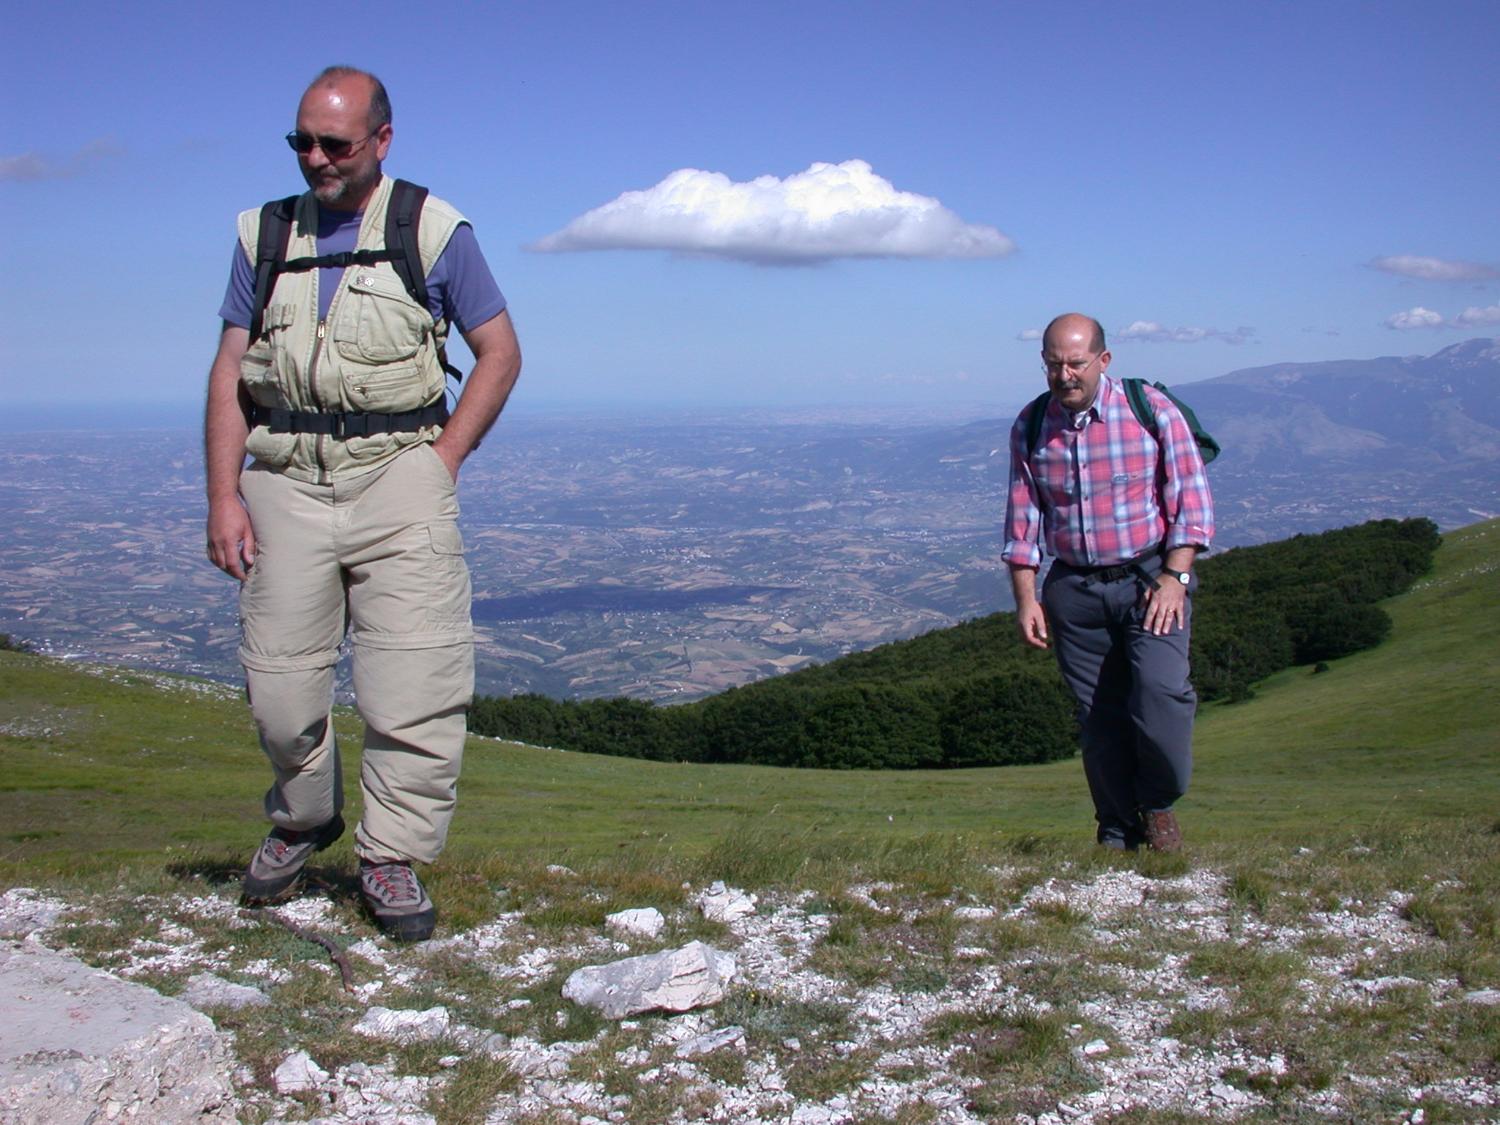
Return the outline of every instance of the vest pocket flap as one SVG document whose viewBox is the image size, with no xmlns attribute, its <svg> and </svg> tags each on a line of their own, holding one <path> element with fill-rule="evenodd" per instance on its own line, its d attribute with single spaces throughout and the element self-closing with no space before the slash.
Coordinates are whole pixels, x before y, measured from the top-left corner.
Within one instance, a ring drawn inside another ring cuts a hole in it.
<svg viewBox="0 0 1500 1125">
<path fill-rule="evenodd" d="M 347 270 L 340 311 L 332 327 L 333 338 L 343 359 L 373 364 L 397 362 L 413 358 L 433 327 L 430 314 L 412 301 L 397 277 L 368 268 Z"/>
</svg>

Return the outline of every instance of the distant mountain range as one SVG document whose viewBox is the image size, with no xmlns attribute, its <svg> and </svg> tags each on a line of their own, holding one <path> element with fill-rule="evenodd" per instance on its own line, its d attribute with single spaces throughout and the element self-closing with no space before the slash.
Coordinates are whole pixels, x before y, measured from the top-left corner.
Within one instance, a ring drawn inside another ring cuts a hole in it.
<svg viewBox="0 0 1500 1125">
<path fill-rule="evenodd" d="M 1500 339 L 1472 339 L 1430 355 L 1283 364 L 1241 370 L 1174 388 L 1225 448 L 1209 471 L 1219 511 L 1219 546 L 1241 545 L 1378 518 L 1425 515 L 1446 528 L 1500 515 Z M 871 475 L 908 484 L 945 476 L 958 488 L 979 484 L 1003 507 L 1008 418 L 866 438 L 859 442 Z M 849 450 L 828 451 L 849 458 Z"/>
<path fill-rule="evenodd" d="M 1474 338 L 1426 357 L 1393 357 L 1300 364 L 1288 363 L 1240 370 L 1183 388 L 1195 409 L 1226 446 L 1229 465 L 1279 471 L 1315 471 L 1326 464 L 1363 465 L 1376 472 L 1399 466 L 1428 471 L 1471 463 L 1494 464 L 1500 457 L 1500 340 Z"/>
</svg>

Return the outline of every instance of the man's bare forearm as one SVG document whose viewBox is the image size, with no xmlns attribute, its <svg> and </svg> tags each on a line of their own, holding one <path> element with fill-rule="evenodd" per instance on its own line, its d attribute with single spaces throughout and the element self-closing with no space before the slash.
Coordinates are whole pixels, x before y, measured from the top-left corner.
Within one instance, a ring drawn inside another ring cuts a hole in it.
<svg viewBox="0 0 1500 1125">
<path fill-rule="evenodd" d="M 517 381 L 521 366 L 521 356 L 507 313 L 503 312 L 465 338 L 475 353 L 475 364 L 458 404 L 435 445 L 436 450 L 455 477 L 462 462 L 480 442 L 499 416 Z"/>
<path fill-rule="evenodd" d="M 1037 568 L 1011 565 L 1009 569 L 1015 603 L 1019 609 L 1024 604 L 1037 602 L 1036 585 Z"/>
<path fill-rule="evenodd" d="M 210 371 L 204 425 L 205 472 L 208 498 L 211 504 L 237 497 L 249 429 L 245 413 L 240 382 L 240 362 L 248 344 L 248 333 L 243 329 L 226 326 L 221 336 L 220 345 Z"/>
</svg>

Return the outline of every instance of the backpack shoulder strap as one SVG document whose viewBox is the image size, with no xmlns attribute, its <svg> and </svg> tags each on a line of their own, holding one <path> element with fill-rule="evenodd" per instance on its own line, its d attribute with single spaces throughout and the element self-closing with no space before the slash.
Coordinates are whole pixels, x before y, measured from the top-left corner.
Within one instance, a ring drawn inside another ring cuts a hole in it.
<svg viewBox="0 0 1500 1125">
<path fill-rule="evenodd" d="M 299 197 L 293 196 L 268 202 L 261 208 L 257 241 L 257 254 L 255 270 L 255 286 L 249 335 L 252 343 L 262 335 L 264 315 L 281 266 L 286 260 L 296 203 Z"/>
<path fill-rule="evenodd" d="M 392 265 L 412 299 L 425 309 L 428 296 L 419 243 L 419 229 L 422 207 L 428 195 L 428 189 L 402 179 L 395 179 L 387 208 L 385 231 L 385 248 L 394 253 Z"/>
<path fill-rule="evenodd" d="M 1127 377 L 1121 381 L 1132 411 L 1137 420 L 1154 438 L 1159 440 L 1159 431 L 1154 412 L 1143 388 L 1146 380 L 1136 377 Z M 1158 384 L 1154 385 L 1165 393 L 1165 388 Z"/>
<path fill-rule="evenodd" d="M 1029 407 L 1026 422 L 1026 447 L 1028 459 L 1035 452 L 1039 439 L 1046 411 L 1051 394 L 1050 390 L 1043 392 L 1034 399 Z"/>
</svg>

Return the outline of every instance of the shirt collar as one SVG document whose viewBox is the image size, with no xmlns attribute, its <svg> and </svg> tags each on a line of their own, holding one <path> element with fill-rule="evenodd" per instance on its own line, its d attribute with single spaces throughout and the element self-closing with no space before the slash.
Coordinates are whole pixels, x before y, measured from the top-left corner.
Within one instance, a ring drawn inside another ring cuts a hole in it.
<svg viewBox="0 0 1500 1125">
<path fill-rule="evenodd" d="M 1106 375 L 1102 375 L 1094 401 L 1083 412 L 1064 412 L 1071 428 L 1081 428 L 1085 420 L 1098 421 L 1103 418 L 1105 408 L 1114 391 L 1114 381 Z"/>
</svg>

